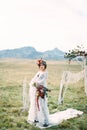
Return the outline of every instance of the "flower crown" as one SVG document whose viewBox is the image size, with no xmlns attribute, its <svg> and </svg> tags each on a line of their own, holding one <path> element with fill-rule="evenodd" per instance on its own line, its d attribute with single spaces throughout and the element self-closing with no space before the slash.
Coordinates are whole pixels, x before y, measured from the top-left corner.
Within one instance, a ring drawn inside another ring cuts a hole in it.
<svg viewBox="0 0 87 130">
<path fill-rule="evenodd" d="M 46 65 L 46 60 L 45 62 L 42 58 L 38 60 L 37 61 L 37 65 L 40 67 L 41 64 Z"/>
</svg>

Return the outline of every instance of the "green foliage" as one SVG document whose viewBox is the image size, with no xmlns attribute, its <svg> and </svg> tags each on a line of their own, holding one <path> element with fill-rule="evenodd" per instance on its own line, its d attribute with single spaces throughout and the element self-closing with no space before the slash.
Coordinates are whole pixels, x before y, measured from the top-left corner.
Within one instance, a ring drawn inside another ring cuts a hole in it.
<svg viewBox="0 0 87 130">
<path fill-rule="evenodd" d="M 75 58 L 79 56 L 87 56 L 87 51 L 86 53 L 83 49 L 82 51 L 83 47 L 79 46 L 76 46 L 78 47 L 72 50 L 68 50 L 70 51 L 67 53 L 65 53 L 64 58 L 68 58 L 70 62 L 73 58 Z"/>
</svg>

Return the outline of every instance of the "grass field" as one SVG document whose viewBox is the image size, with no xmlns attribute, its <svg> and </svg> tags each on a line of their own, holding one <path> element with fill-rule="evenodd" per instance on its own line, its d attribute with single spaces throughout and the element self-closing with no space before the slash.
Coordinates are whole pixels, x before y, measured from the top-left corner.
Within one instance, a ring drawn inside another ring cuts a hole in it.
<svg viewBox="0 0 87 130">
<path fill-rule="evenodd" d="M 38 70 L 38 68 L 35 60 L 30 60 L 24 59 L 26 60 L 20 59 L 0 59 L 0 130 L 39 130 L 39 128 L 35 128 L 34 126 L 28 124 L 27 121 L 28 111 L 20 112 L 22 106 L 23 108 L 22 93 L 23 88 L 22 86 L 23 80 L 26 76 L 27 80 L 27 82 L 28 84 L 34 75 Z M 48 101 L 49 109 L 50 113 L 53 113 L 57 111 L 64 110 L 68 108 L 72 108 L 80 110 L 84 112 L 85 113 L 81 116 L 71 119 L 64 121 L 59 125 L 51 128 L 48 128 L 48 130 L 87 130 L 87 97 L 84 90 L 84 82 L 82 78 L 78 83 L 70 85 L 68 85 L 68 88 L 66 92 L 63 105 L 58 105 L 58 98 L 60 83 L 61 78 L 63 71 L 68 70 L 75 72 L 81 71 L 81 66 L 76 62 L 72 62 L 70 66 L 68 64 L 66 61 L 47 61 L 48 67 L 47 66 L 48 72 L 49 74 L 47 84 L 48 82 L 48 88 L 54 89 L 49 93 L 48 97 Z"/>
</svg>

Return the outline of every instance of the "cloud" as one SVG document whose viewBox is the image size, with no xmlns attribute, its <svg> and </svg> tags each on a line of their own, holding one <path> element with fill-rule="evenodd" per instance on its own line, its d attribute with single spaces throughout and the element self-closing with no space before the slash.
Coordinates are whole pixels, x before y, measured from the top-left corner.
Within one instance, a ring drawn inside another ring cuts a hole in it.
<svg viewBox="0 0 87 130">
<path fill-rule="evenodd" d="M 77 13 L 77 15 L 83 16 L 87 16 L 87 1 L 85 0 L 65 0 L 68 8 L 71 10 L 72 10 L 73 13 Z"/>
</svg>

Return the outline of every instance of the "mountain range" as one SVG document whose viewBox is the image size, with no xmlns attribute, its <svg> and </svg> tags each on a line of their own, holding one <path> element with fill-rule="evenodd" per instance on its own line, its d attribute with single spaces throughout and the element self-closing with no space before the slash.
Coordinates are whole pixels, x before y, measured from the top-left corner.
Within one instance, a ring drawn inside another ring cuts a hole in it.
<svg viewBox="0 0 87 130">
<path fill-rule="evenodd" d="M 1 50 L 0 53 L 0 58 L 22 58 L 31 59 L 44 58 L 46 60 L 63 60 L 64 58 L 64 54 L 66 53 L 62 51 L 57 48 L 55 48 L 51 50 L 43 51 L 45 52 L 35 51 L 37 50 L 33 47 L 27 46 L 29 47 L 23 47 L 15 49 L 11 49 Z"/>
</svg>

